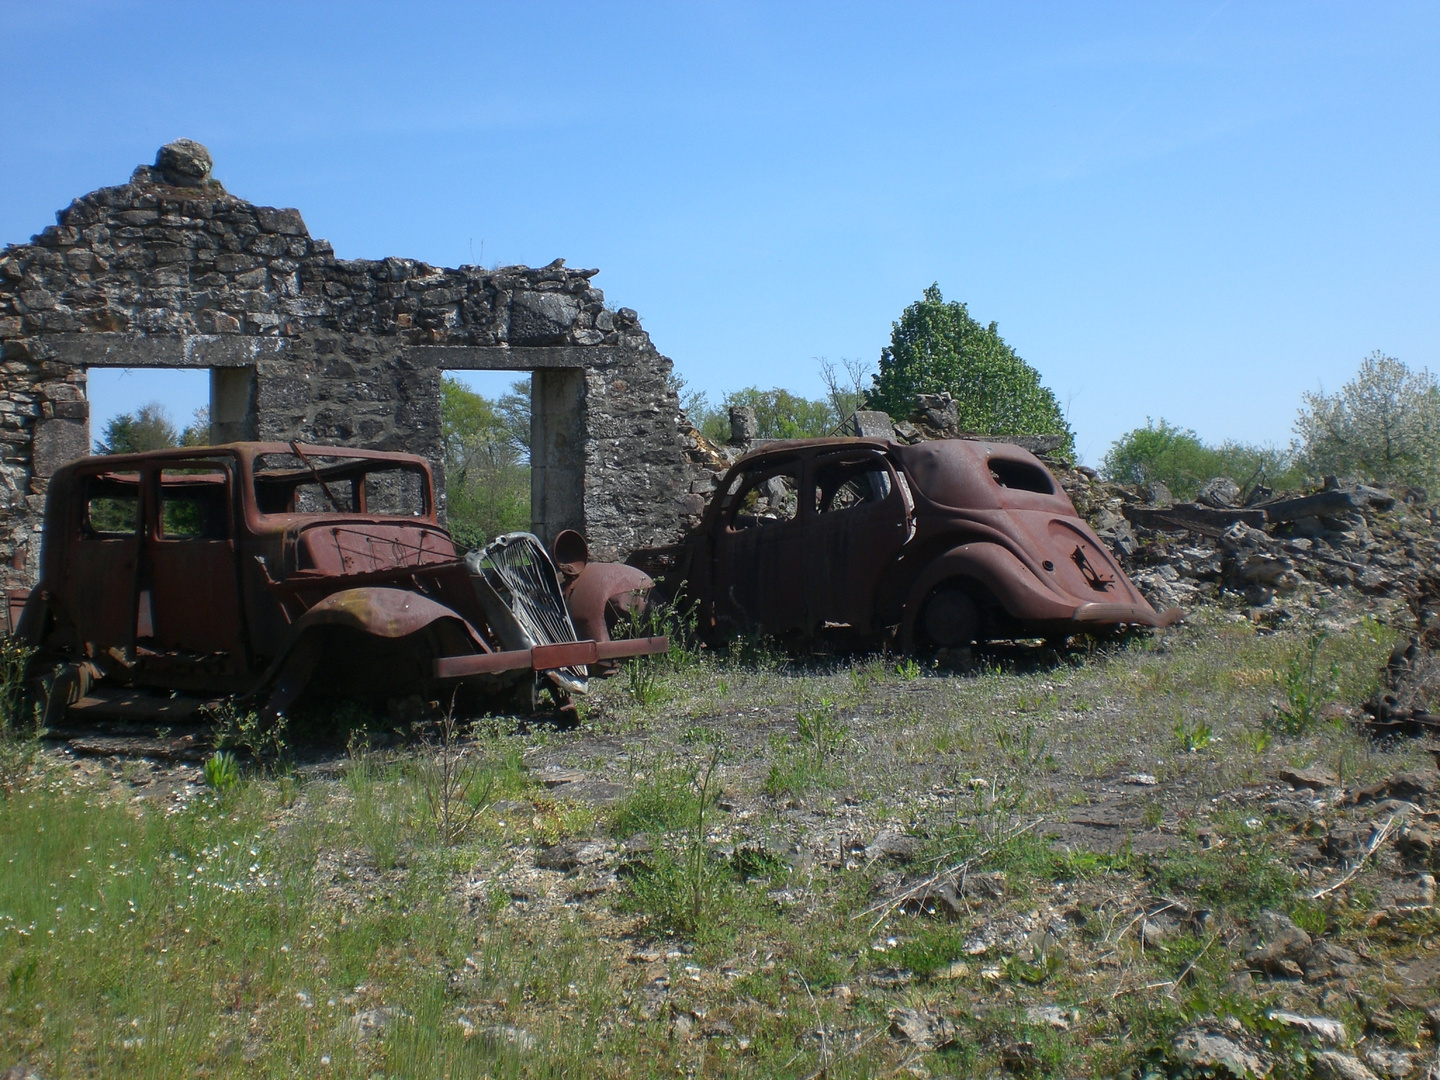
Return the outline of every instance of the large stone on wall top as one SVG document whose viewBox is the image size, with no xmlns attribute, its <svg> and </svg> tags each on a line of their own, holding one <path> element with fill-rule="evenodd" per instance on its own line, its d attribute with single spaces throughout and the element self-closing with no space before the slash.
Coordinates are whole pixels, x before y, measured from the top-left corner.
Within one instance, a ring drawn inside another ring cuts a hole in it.
<svg viewBox="0 0 1440 1080">
<path fill-rule="evenodd" d="M 207 147 L 190 139 L 179 139 L 164 146 L 158 151 L 154 168 L 159 171 L 166 182 L 174 186 L 195 187 L 204 187 L 213 167 L 213 161 Z"/>
<path fill-rule="evenodd" d="M 580 305 L 576 300 L 558 292 L 519 292 L 514 295 L 511 306 L 508 339 L 510 345 L 558 345 L 566 343 L 569 332 L 580 312 Z"/>
</svg>

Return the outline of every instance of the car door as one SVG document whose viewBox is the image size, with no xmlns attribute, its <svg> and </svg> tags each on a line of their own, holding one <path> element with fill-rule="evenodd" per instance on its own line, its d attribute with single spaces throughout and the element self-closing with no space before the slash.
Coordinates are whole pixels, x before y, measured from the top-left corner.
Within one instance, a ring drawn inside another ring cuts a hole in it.
<svg viewBox="0 0 1440 1080">
<path fill-rule="evenodd" d="M 75 488 L 76 505 L 71 518 L 75 525 L 67 560 L 69 569 L 68 580 L 57 585 L 76 628 L 81 646 L 91 655 L 103 655 L 113 649 L 129 657 L 134 645 L 137 574 L 141 525 L 140 474 L 99 471 L 77 477 Z"/>
<path fill-rule="evenodd" d="M 860 447 L 817 456 L 806 476 L 806 500 L 811 513 L 807 530 L 805 568 L 807 604 L 816 624 L 852 628 L 861 633 L 870 631 L 876 595 L 883 572 L 892 564 L 911 535 L 913 504 L 905 483 L 881 451 Z"/>
<path fill-rule="evenodd" d="M 209 670 L 234 671 L 243 665 L 244 633 L 238 589 L 234 513 L 234 466 L 229 459 L 214 458 L 182 462 L 166 462 L 152 473 L 149 485 L 154 510 L 147 513 L 144 568 L 137 606 L 137 635 L 140 645 L 152 651 L 205 662 Z"/>
<path fill-rule="evenodd" d="M 717 620 L 777 635 L 806 627 L 804 572 L 803 500 L 799 499 L 801 460 L 794 455 L 779 459 L 764 459 L 735 477 L 713 534 L 713 589 Z"/>
</svg>

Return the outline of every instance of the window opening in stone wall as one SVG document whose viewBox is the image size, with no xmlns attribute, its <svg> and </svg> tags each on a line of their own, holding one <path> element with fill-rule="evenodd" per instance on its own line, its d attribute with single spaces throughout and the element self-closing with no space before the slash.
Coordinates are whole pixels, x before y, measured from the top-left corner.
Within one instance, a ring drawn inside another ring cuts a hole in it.
<svg viewBox="0 0 1440 1080">
<path fill-rule="evenodd" d="M 478 548 L 503 533 L 531 530 L 531 376 L 517 371 L 447 371 L 442 376 L 442 429 L 448 529 L 463 548 Z"/>
<path fill-rule="evenodd" d="M 210 441 L 210 375 L 208 369 L 93 368 L 88 368 L 86 393 L 90 404 L 90 430 L 93 453 L 127 453 L 183 445 L 207 445 Z"/>
</svg>

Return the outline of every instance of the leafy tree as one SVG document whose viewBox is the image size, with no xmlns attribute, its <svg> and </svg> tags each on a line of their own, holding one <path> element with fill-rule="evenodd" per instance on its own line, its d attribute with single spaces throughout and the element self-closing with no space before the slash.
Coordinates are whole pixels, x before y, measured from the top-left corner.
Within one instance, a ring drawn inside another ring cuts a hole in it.
<svg viewBox="0 0 1440 1080">
<path fill-rule="evenodd" d="M 187 447 L 210 445 L 210 415 L 208 407 L 201 407 L 194 412 L 191 424 L 186 427 L 180 436 L 179 445 Z"/>
<path fill-rule="evenodd" d="M 1139 485 L 1154 481 L 1162 482 L 1180 499 L 1192 498 L 1206 481 L 1217 476 L 1229 476 L 1243 485 L 1263 484 L 1278 489 L 1297 487 L 1304 480 L 1291 455 L 1282 450 L 1230 441 L 1214 446 L 1204 443 L 1193 430 L 1180 428 L 1161 418 L 1157 425 L 1147 418 L 1147 426 L 1129 431 L 1114 443 L 1103 460 L 1100 471 L 1105 478 L 1120 483 Z"/>
<path fill-rule="evenodd" d="M 497 402 L 476 393 L 448 375 L 442 380 L 442 434 L 445 466 L 448 527 L 458 542 L 468 547 L 478 547 L 502 533 L 530 528 L 529 401 L 521 391 L 527 384 L 518 382 Z"/>
<path fill-rule="evenodd" d="M 1413 484 L 1435 490 L 1440 487 L 1440 384 L 1428 370 L 1413 371 L 1401 361 L 1377 351 L 1364 359 L 1356 376 L 1333 395 L 1306 393 L 1294 428 L 1301 442 L 1300 458 L 1311 476 L 1352 475 L 1381 482 Z"/>
<path fill-rule="evenodd" d="M 907 307 L 892 328 L 891 345 L 883 350 L 868 398 L 870 405 L 900 419 L 909 415 L 917 394 L 949 392 L 957 402 L 961 429 L 990 434 L 1065 434 L 1064 453 L 1073 454 L 1073 438 L 1054 394 L 1041 383 L 1039 373 L 1018 356 L 998 333 L 996 322 L 984 327 L 971 317 L 964 303 L 944 301 L 937 283 L 925 289 L 923 298 Z"/>
<path fill-rule="evenodd" d="M 96 443 L 96 453 L 105 455 L 142 452 L 179 446 L 179 433 L 163 405 L 156 401 L 142 406 L 135 414 L 125 413 L 113 417 L 107 422 L 102 436 Z"/>
</svg>

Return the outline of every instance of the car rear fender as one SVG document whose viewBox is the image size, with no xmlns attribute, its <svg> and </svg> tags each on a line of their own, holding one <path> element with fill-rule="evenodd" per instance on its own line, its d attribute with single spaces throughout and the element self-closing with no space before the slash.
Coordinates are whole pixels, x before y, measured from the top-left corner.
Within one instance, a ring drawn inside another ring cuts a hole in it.
<svg viewBox="0 0 1440 1080">
<path fill-rule="evenodd" d="M 913 582 L 907 595 L 901 628 L 902 642 L 906 649 L 913 647 L 915 625 L 925 601 L 934 588 L 945 581 L 969 581 L 977 583 L 992 595 L 1010 616 L 1021 620 L 1043 622 L 1070 620 L 1078 605 L 1054 595 L 1038 581 L 1032 571 L 1012 552 L 996 543 L 972 542 L 951 549 L 933 560 Z"/>
</svg>

